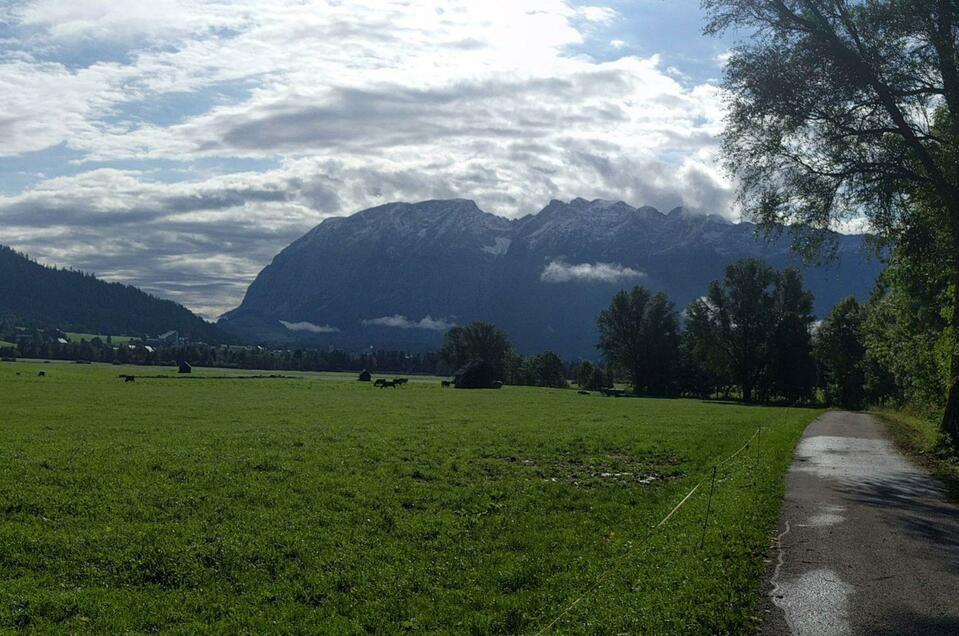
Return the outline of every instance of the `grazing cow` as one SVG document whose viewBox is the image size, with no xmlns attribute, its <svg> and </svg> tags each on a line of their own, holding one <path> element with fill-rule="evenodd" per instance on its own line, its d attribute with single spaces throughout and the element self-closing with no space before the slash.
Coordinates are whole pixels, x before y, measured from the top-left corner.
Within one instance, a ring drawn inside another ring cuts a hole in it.
<svg viewBox="0 0 959 636">
<path fill-rule="evenodd" d="M 442 380 L 441 383 L 442 388 L 448 388 L 452 386 L 454 382 L 446 380 Z"/>
<path fill-rule="evenodd" d="M 381 378 L 376 380 L 375 381 L 373 385 L 375 387 L 381 387 L 385 384 L 386 380 Z"/>
<path fill-rule="evenodd" d="M 397 385 L 396 381 L 393 381 L 383 380 L 382 384 L 378 384 L 379 388 L 395 388 Z"/>
<path fill-rule="evenodd" d="M 126 383 L 130 383 L 135 382 L 135 376 L 131 375 L 125 375 L 127 376 L 123 376 L 125 384 Z"/>
<path fill-rule="evenodd" d="M 44 371 L 40 371 L 39 373 L 38 371 L 38 377 L 45 377 L 46 375 Z"/>
<path fill-rule="evenodd" d="M 408 383 L 410 381 L 406 378 L 398 378 L 393 380 L 394 383 L 398 386 L 404 385 Z"/>
</svg>

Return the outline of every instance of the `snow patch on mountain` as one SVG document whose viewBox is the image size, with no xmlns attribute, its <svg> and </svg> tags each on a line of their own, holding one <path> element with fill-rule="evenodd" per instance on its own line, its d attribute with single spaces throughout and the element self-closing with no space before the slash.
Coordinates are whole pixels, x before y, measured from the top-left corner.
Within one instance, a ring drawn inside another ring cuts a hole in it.
<svg viewBox="0 0 959 636">
<path fill-rule="evenodd" d="M 508 250 L 512 242 L 512 239 L 500 237 L 495 239 L 494 245 L 484 246 L 481 251 L 497 256 L 505 254 Z"/>
</svg>

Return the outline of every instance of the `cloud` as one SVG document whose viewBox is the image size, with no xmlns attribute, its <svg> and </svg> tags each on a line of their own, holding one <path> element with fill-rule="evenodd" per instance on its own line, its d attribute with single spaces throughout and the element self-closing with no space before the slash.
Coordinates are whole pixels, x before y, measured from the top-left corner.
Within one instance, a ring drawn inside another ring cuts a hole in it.
<svg viewBox="0 0 959 636">
<path fill-rule="evenodd" d="M 377 326 L 404 329 L 421 329 L 435 331 L 445 331 L 456 325 L 443 319 L 434 319 L 429 315 L 418 321 L 413 321 L 405 316 L 394 314 L 395 315 L 371 319 L 361 321 L 364 326 Z"/>
<path fill-rule="evenodd" d="M 307 321 L 291 322 L 281 320 L 279 321 L 287 330 L 298 332 L 306 332 L 320 334 L 336 333 L 340 331 L 338 328 L 328 325 L 317 325 Z"/>
<path fill-rule="evenodd" d="M 569 264 L 561 260 L 551 261 L 541 273 L 541 281 L 548 283 L 589 282 L 617 283 L 629 280 L 639 279 L 645 277 L 644 273 L 634 269 L 611 263 L 591 263 Z"/>
<path fill-rule="evenodd" d="M 658 56 L 627 55 L 614 60 L 583 53 L 591 46 L 607 53 L 619 15 L 608 7 L 549 0 L 491 3 L 468 0 L 357 0 L 349 2 L 258 0 L 139 0 L 111 4 L 93 0 L 40 0 L 3 14 L 5 51 L 0 52 L 0 155 L 19 171 L 23 158 L 40 168 L 6 188 L 0 164 L 0 240 L 44 260 L 134 284 L 212 317 L 238 304 L 250 280 L 276 253 L 323 219 L 391 201 L 457 197 L 473 198 L 486 211 L 512 217 L 533 213 L 551 199 L 596 198 L 730 214 L 732 185 L 718 168 L 723 99 L 717 86 L 671 75 Z M 51 148 L 63 148 L 73 161 L 62 160 Z"/>
<path fill-rule="evenodd" d="M 608 24 L 616 20 L 619 16 L 618 12 L 610 7 L 592 6 L 583 6 L 578 8 L 577 12 L 581 17 L 589 22 L 603 24 Z"/>
</svg>

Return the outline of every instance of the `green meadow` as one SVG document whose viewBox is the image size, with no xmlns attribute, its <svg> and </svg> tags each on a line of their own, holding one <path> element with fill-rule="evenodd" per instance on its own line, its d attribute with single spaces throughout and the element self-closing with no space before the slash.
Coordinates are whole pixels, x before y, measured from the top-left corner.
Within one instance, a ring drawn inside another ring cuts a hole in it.
<svg viewBox="0 0 959 636">
<path fill-rule="evenodd" d="M 566 634 L 674 634 L 741 633 L 753 630 L 761 576 L 795 443 L 817 412 L 679 400 L 612 399 L 565 390 L 507 387 L 497 391 L 458 391 L 422 378 L 398 389 L 377 389 L 337 373 L 243 379 L 256 373 L 200 369 L 187 378 L 168 369 L 21 362 L 0 364 L 0 629 L 63 633 L 535 634 L 582 596 L 551 631 Z M 719 469 L 704 546 L 699 548 L 710 483 L 704 485 L 659 531 L 649 532 L 722 459 L 737 451 L 762 426 L 759 440 Z M 168 376 L 123 383 L 117 375 Z"/>
</svg>

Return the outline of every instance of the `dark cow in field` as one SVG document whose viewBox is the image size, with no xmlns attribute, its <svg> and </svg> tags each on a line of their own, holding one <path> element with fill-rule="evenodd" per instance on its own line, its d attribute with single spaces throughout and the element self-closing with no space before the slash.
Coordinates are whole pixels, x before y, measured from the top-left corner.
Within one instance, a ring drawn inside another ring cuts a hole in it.
<svg viewBox="0 0 959 636">
<path fill-rule="evenodd" d="M 125 383 L 130 383 L 135 382 L 135 376 L 131 375 L 120 375 L 122 376 L 118 376 L 123 379 Z"/>
<path fill-rule="evenodd" d="M 453 382 L 448 380 L 442 380 L 441 383 L 442 388 L 448 388 L 452 386 L 453 386 Z"/>
<path fill-rule="evenodd" d="M 394 382 L 396 386 L 400 386 L 408 384 L 409 380 L 406 378 L 397 378 L 392 381 Z"/>
<path fill-rule="evenodd" d="M 394 388 L 397 386 L 396 381 L 383 379 L 377 379 L 374 383 L 374 387 L 385 388 L 389 387 Z"/>
<path fill-rule="evenodd" d="M 39 371 L 41 372 L 38 372 L 38 377 L 45 377 L 46 375 L 47 374 L 43 371 Z"/>
</svg>

